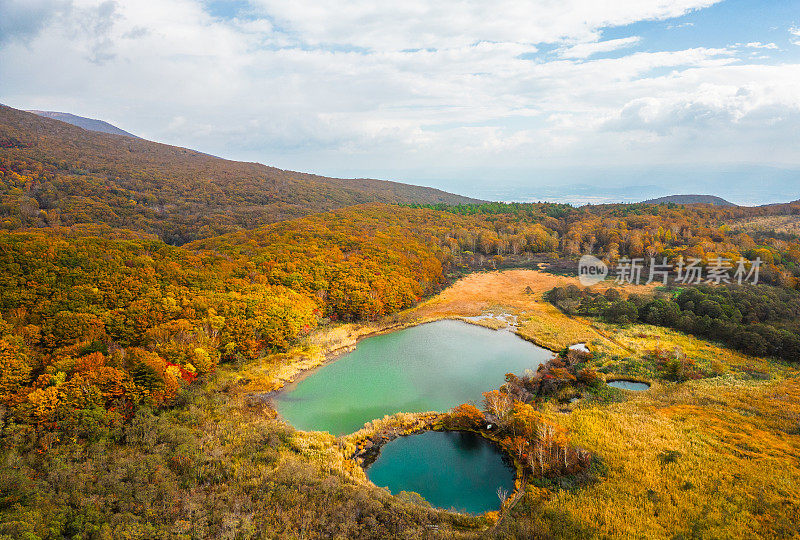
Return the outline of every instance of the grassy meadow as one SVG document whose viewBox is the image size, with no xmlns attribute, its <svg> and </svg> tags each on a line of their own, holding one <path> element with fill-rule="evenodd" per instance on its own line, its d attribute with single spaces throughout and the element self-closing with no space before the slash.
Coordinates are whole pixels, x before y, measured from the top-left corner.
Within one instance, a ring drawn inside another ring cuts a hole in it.
<svg viewBox="0 0 800 540">
<path fill-rule="evenodd" d="M 631 377 L 652 383 L 650 391 L 632 392 L 605 387 L 572 404 L 553 399 L 542 406 L 543 413 L 569 430 L 571 443 L 596 455 L 589 481 L 572 479 L 540 480 L 528 484 L 523 495 L 493 528 L 482 518 L 465 517 L 456 523 L 450 515 L 438 533 L 504 537 L 757 538 L 798 537 L 800 527 L 800 371 L 785 362 L 753 357 L 668 329 L 640 324 L 623 327 L 565 315 L 541 298 L 551 288 L 578 282 L 573 278 L 526 270 L 470 274 L 431 299 L 380 324 L 339 326 L 323 329 L 310 336 L 306 345 L 282 356 L 241 367 L 231 385 L 244 401 L 256 390 L 267 391 L 346 349 L 362 336 L 440 318 L 474 317 L 483 314 L 512 314 L 518 316 L 520 336 L 554 350 L 585 341 L 593 352 L 592 365 L 606 379 Z M 325 434 L 293 432 L 285 459 L 313 460 L 323 472 L 342 476 L 354 489 L 373 489 L 360 469 L 345 457 L 352 444 Z M 677 349 L 692 361 L 701 378 L 680 382 L 664 380 L 652 351 Z M 422 506 L 418 510 L 437 523 L 448 513 Z M 413 504 L 405 497 L 396 504 Z"/>
</svg>

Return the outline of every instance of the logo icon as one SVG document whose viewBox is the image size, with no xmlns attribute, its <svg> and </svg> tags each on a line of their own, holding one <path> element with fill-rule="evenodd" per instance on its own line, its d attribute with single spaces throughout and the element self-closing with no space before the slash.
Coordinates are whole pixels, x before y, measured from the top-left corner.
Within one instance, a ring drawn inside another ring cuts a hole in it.
<svg viewBox="0 0 800 540">
<path fill-rule="evenodd" d="M 578 268 L 578 275 L 580 283 L 584 286 L 590 286 L 602 282 L 607 276 L 609 271 L 607 265 L 599 259 L 590 255 L 583 255 L 579 261 Z"/>
</svg>

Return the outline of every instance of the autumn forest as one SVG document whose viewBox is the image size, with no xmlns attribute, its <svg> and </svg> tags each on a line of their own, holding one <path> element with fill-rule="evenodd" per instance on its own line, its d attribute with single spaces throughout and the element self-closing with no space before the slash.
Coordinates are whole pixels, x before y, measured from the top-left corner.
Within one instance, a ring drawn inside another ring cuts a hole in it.
<svg viewBox="0 0 800 540">
<path fill-rule="evenodd" d="M 0 538 L 403 537 L 418 535 L 523 537 L 602 536 L 610 531 L 584 529 L 575 515 L 540 509 L 564 491 L 603 483 L 602 451 L 582 449 L 570 436 L 571 421 L 559 421 L 549 407 L 570 396 L 589 395 L 598 408 L 624 401 L 601 383 L 622 371 L 624 352 L 584 354 L 553 346 L 555 356 L 536 373 L 509 375 L 503 388 L 487 390 L 484 402 L 457 407 L 442 422 L 442 428 L 481 430 L 521 463 L 529 486 L 502 517 L 454 514 L 391 495 L 365 483 L 341 459 L 309 457 L 335 451 L 335 444 L 302 438 L 259 396 L 273 387 L 258 379 L 324 349 L 319 336 L 341 329 L 406 323 L 404 316 L 462 279 L 477 274 L 532 269 L 550 276 L 537 309 L 568 321 L 588 320 L 603 340 L 618 327 L 708 340 L 791 373 L 800 357 L 800 236 L 762 225 L 770 219 L 800 219 L 800 202 L 754 207 L 664 204 L 585 205 L 485 202 L 416 186 L 371 180 L 332 179 L 238 162 L 124 136 L 95 133 L 10 108 L 0 109 Z M 573 267 L 583 253 L 613 264 L 624 258 L 700 259 L 705 266 L 716 258 L 762 260 L 761 284 L 592 290 L 575 285 Z M 687 353 L 673 357 L 648 348 L 651 371 L 627 373 L 674 385 L 721 376 L 721 369 Z M 787 516 L 798 514 L 798 501 L 786 494 Z M 742 361 L 752 375 L 759 361 Z M 781 431 L 782 419 L 763 430 Z"/>
</svg>

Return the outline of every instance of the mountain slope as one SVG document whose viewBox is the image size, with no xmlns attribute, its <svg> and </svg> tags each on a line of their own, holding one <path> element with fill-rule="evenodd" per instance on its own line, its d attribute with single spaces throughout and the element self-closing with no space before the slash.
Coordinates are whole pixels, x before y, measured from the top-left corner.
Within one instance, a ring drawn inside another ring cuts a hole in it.
<svg viewBox="0 0 800 540">
<path fill-rule="evenodd" d="M 52 111 L 30 110 L 26 112 L 34 113 L 39 116 L 64 122 L 81 128 L 86 130 L 112 134 L 121 135 L 134 138 L 139 138 L 134 135 L 104 121 L 100 120 L 87 118 L 68 113 Z"/>
<path fill-rule="evenodd" d="M 88 131 L 68 124 L 0 105 L 0 177 L 2 181 L 0 226 L 9 229 L 21 227 L 97 222 L 156 234 L 169 243 L 179 244 L 241 229 L 247 229 L 316 212 L 369 202 L 467 204 L 477 200 L 429 188 L 385 181 L 365 179 L 337 179 L 283 170 L 259 164 L 225 160 L 191 150 L 124 136 Z"/>
<path fill-rule="evenodd" d="M 642 201 L 646 204 L 665 204 L 669 203 L 682 204 L 710 204 L 720 206 L 736 206 L 735 204 L 717 196 L 707 195 L 699 195 L 688 194 L 684 195 L 673 195 Z"/>
</svg>

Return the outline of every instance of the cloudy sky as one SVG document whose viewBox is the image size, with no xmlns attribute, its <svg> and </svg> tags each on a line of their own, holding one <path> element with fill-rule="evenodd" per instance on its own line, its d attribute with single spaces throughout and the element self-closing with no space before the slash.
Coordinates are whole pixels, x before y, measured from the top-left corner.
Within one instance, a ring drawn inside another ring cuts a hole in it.
<svg viewBox="0 0 800 540">
<path fill-rule="evenodd" d="M 0 0 L 0 102 L 17 108 L 55 110 L 106 120 L 137 135 L 226 157 L 335 176 L 363 176 L 411 181 L 490 198 L 633 198 L 650 191 L 717 191 L 747 203 L 800 197 L 800 5 L 800 0 L 406 0 L 399 2 L 316 0 L 105 0 Z M 769 193 L 755 189 L 770 184 Z"/>
</svg>

